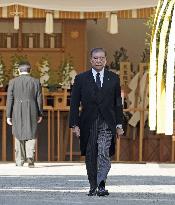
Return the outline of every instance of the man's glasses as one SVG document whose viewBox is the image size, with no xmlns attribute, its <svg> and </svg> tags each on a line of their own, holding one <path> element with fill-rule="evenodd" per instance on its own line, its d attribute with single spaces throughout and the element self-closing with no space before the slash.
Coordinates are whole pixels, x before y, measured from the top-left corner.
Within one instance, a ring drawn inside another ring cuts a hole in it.
<svg viewBox="0 0 175 205">
<path fill-rule="evenodd" d="M 93 60 L 97 61 L 98 60 L 102 61 L 106 60 L 106 57 L 92 57 Z"/>
</svg>

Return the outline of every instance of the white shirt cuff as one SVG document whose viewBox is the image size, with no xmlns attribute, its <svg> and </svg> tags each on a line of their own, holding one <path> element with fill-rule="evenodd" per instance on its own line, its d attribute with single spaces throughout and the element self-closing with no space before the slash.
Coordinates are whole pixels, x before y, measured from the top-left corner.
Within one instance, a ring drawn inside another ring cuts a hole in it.
<svg viewBox="0 0 175 205">
<path fill-rule="evenodd" d="M 122 124 L 118 124 L 116 127 L 116 128 L 123 129 L 122 126 Z"/>
</svg>

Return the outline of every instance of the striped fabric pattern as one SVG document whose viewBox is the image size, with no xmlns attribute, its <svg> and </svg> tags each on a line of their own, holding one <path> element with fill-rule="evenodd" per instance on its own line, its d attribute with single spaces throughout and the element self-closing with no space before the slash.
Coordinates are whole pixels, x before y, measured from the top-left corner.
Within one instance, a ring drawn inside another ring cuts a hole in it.
<svg viewBox="0 0 175 205">
<path fill-rule="evenodd" d="M 103 19 L 108 17 L 109 12 L 83 12 L 63 11 L 53 11 L 55 20 L 56 19 Z M 120 19 L 140 18 L 147 18 L 154 13 L 154 8 L 150 7 L 152 8 L 139 9 L 133 10 L 125 10 L 119 11 L 117 12 L 119 20 Z M 31 18 L 42 19 L 46 17 L 46 13 L 47 11 L 43 9 L 39 9 L 27 7 L 19 5 L 18 6 L 18 12 L 20 12 L 20 18 Z M 16 8 L 15 9 L 15 5 L 11 5 L 11 6 L 4 7 L 0 7 L 0 18 L 13 18 L 14 13 Z"/>
<path fill-rule="evenodd" d="M 90 185 L 91 188 L 95 188 L 99 185 L 102 180 L 106 181 L 107 175 L 111 167 L 111 164 L 109 154 L 109 148 L 111 144 L 112 134 L 106 123 L 98 116 L 97 118 L 92 125 L 90 130 L 90 134 L 86 151 L 86 157 L 85 159 L 87 172 L 88 178 Z"/>
</svg>

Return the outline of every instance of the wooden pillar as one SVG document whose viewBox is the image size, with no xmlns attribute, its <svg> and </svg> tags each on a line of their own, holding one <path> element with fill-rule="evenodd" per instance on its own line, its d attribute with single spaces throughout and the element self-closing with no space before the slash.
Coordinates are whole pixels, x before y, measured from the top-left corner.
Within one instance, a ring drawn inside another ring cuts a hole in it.
<svg viewBox="0 0 175 205">
<path fill-rule="evenodd" d="M 175 158 L 174 154 L 175 156 L 175 135 L 172 135 L 172 144 L 171 157 L 171 161 L 174 162 Z"/>
<path fill-rule="evenodd" d="M 51 142 L 50 135 L 50 111 L 48 108 L 48 160 L 49 162 L 51 158 L 50 157 L 50 140 Z"/>
<path fill-rule="evenodd" d="M 65 161 L 67 153 L 67 149 L 69 141 L 70 136 L 68 135 L 70 134 L 69 131 L 69 119 L 67 115 L 67 117 L 65 131 L 63 138 L 64 140 L 64 144 L 63 149 L 64 147 L 63 152 L 63 158 Z M 69 111 L 65 109 L 67 108 L 63 109 L 66 113 L 67 112 Z"/>
<path fill-rule="evenodd" d="M 38 135 L 36 139 L 35 150 L 35 160 L 38 161 Z"/>
<path fill-rule="evenodd" d="M 6 114 L 5 107 L 2 111 L 2 161 L 6 161 Z"/>
<path fill-rule="evenodd" d="M 22 48 L 22 23 L 20 18 L 19 22 L 19 26 L 18 35 L 18 49 L 21 50 Z"/>
<path fill-rule="evenodd" d="M 51 130 L 52 130 L 51 145 L 51 160 L 55 161 L 54 160 L 55 156 L 55 152 L 54 149 L 55 151 L 54 146 L 55 142 L 54 137 L 54 110 L 52 110 L 52 120 L 51 124 L 52 128 Z"/>
<path fill-rule="evenodd" d="M 142 162 L 143 158 L 143 141 L 144 127 L 144 111 L 142 110 L 140 110 L 140 126 L 139 141 L 139 162 Z"/>
<path fill-rule="evenodd" d="M 57 113 L 57 160 L 60 161 L 60 111 L 58 108 Z"/>
<path fill-rule="evenodd" d="M 121 138 L 119 137 L 121 136 L 117 137 L 116 144 L 116 150 L 117 148 L 116 153 L 116 161 L 119 162 L 120 160 L 120 146 L 121 142 L 120 144 Z"/>
<path fill-rule="evenodd" d="M 15 161 L 15 137 L 13 136 L 12 135 L 13 139 L 13 161 Z"/>
<path fill-rule="evenodd" d="M 73 153 L 73 136 L 72 129 L 70 129 L 70 161 L 72 161 Z"/>
</svg>

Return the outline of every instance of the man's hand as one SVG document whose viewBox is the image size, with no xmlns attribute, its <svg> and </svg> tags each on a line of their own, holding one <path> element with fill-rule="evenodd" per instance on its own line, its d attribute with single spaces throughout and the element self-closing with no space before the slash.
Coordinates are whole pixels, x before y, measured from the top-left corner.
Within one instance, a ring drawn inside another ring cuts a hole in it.
<svg viewBox="0 0 175 205">
<path fill-rule="evenodd" d="M 117 136 L 118 137 L 122 136 L 124 133 L 123 129 L 121 128 L 116 128 L 116 132 Z"/>
<path fill-rule="evenodd" d="M 41 123 L 42 119 L 41 115 L 39 118 L 38 116 L 38 120 L 37 123 Z"/>
<path fill-rule="evenodd" d="M 73 133 L 75 134 L 78 139 L 80 136 L 80 130 L 78 126 L 76 126 L 72 128 Z"/>
<path fill-rule="evenodd" d="M 12 125 L 12 118 L 7 118 L 7 123 L 8 125 Z"/>
</svg>

